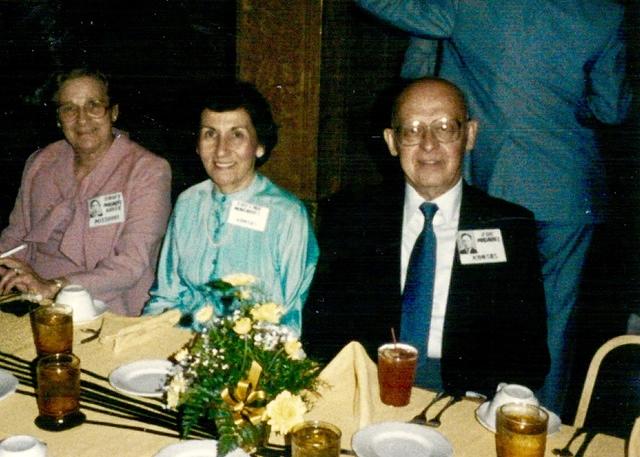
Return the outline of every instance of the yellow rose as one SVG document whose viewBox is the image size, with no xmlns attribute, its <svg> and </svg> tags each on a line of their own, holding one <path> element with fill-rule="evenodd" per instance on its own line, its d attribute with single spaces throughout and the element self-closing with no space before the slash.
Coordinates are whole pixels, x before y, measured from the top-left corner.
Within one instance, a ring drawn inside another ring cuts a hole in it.
<svg viewBox="0 0 640 457">
<path fill-rule="evenodd" d="M 237 293 L 237 297 L 242 300 L 250 300 L 252 296 L 251 291 L 249 290 L 241 289 L 236 292 Z"/>
<path fill-rule="evenodd" d="M 256 281 L 256 277 L 248 274 L 242 273 L 233 273 L 235 274 L 226 275 L 220 279 L 225 282 L 230 284 L 235 287 L 244 286 L 252 284 Z"/>
<path fill-rule="evenodd" d="M 188 350 L 183 348 L 184 349 L 179 350 L 174 356 L 174 358 L 177 362 L 181 362 L 187 358 L 188 354 Z"/>
<path fill-rule="evenodd" d="M 256 306 L 251 310 L 251 314 L 254 320 L 264 321 L 275 324 L 279 322 L 284 310 L 281 306 L 273 302 L 269 302 L 261 305 Z"/>
<path fill-rule="evenodd" d="M 285 351 L 289 357 L 293 360 L 298 360 L 302 359 L 303 352 L 301 350 L 303 345 L 297 340 L 290 340 L 284 343 L 284 347 Z"/>
<path fill-rule="evenodd" d="M 167 392 L 167 396 L 166 400 L 167 408 L 174 410 L 176 410 L 179 404 L 179 400 L 180 396 L 178 392 L 170 388 Z"/>
<path fill-rule="evenodd" d="M 276 396 L 276 398 L 267 404 L 266 409 L 267 416 L 269 417 L 268 423 L 276 433 L 285 434 L 289 432 L 291 428 L 304 420 L 304 415 L 307 410 L 306 406 L 300 396 L 291 394 L 291 392 L 285 390 Z"/>
<path fill-rule="evenodd" d="M 250 318 L 245 317 L 237 320 L 234 325 L 233 329 L 236 333 L 240 335 L 244 335 L 248 333 L 251 329 L 252 327 L 252 322 Z"/>
<path fill-rule="evenodd" d="M 195 320 L 200 323 L 203 323 L 209 321 L 213 314 L 214 310 L 212 306 L 208 305 L 199 309 L 194 316 Z"/>
<path fill-rule="evenodd" d="M 169 385 L 167 391 L 167 398 L 166 402 L 168 408 L 172 409 L 176 409 L 179 404 L 181 394 L 185 393 L 187 388 L 187 383 L 181 373 L 179 373 L 174 376 Z"/>
</svg>

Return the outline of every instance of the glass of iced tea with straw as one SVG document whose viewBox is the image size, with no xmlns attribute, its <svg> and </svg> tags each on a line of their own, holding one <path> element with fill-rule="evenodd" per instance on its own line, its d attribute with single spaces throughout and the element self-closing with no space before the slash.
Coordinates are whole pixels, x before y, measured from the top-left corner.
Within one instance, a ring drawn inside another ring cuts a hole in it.
<svg viewBox="0 0 640 457">
<path fill-rule="evenodd" d="M 395 406 L 404 406 L 409 403 L 415 375 L 418 353 L 417 349 L 410 345 L 403 343 L 388 343 L 379 347 L 378 352 L 378 375 L 380 395 L 381 401 L 385 404 Z"/>
</svg>

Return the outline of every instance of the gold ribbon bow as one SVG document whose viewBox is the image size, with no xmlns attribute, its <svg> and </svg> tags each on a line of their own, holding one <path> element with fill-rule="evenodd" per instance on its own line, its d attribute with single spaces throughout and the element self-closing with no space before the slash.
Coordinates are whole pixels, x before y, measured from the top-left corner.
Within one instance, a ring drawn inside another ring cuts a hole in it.
<svg viewBox="0 0 640 457">
<path fill-rule="evenodd" d="M 266 397 L 264 390 L 257 390 L 257 386 L 262 368 L 256 361 L 252 361 L 249 373 L 248 379 L 239 381 L 232 394 L 227 387 L 222 391 L 221 395 L 226 404 L 231 406 L 235 424 L 239 426 L 246 421 L 254 425 L 260 423 L 263 419 L 266 408 L 260 404 Z"/>
</svg>

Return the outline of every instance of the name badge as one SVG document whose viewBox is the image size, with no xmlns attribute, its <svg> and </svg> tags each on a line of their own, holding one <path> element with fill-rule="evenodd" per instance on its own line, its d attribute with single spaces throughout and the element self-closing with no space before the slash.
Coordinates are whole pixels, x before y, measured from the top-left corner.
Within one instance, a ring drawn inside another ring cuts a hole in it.
<svg viewBox="0 0 640 457">
<path fill-rule="evenodd" d="M 500 229 L 494 229 L 471 230 L 463 231 L 459 231 L 457 235 L 457 247 L 461 264 L 465 265 L 472 264 L 495 263 L 507 262 L 507 260 L 502 237 Z"/>
<path fill-rule="evenodd" d="M 269 213 L 269 208 L 241 201 L 233 200 L 231 206 L 229 216 L 227 222 L 234 225 L 262 232 L 265 230 Z"/>
<path fill-rule="evenodd" d="M 90 228 L 124 222 L 125 218 L 125 211 L 124 200 L 122 192 L 107 194 L 88 199 L 89 223 Z"/>
</svg>

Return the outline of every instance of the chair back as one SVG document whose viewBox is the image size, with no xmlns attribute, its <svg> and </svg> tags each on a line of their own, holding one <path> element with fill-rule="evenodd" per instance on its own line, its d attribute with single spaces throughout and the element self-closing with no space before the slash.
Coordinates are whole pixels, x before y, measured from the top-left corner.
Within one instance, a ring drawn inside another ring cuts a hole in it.
<svg viewBox="0 0 640 457">
<path fill-rule="evenodd" d="M 611 339 L 602 345 L 596 352 L 591 360 L 584 384 L 574 421 L 574 427 L 585 427 L 591 430 L 616 436 L 625 439 L 629 437 L 635 420 L 640 414 L 640 335 L 623 335 Z"/>
<path fill-rule="evenodd" d="M 640 457 L 640 416 L 635 421 L 631 434 L 629 438 L 628 457 Z"/>
</svg>

